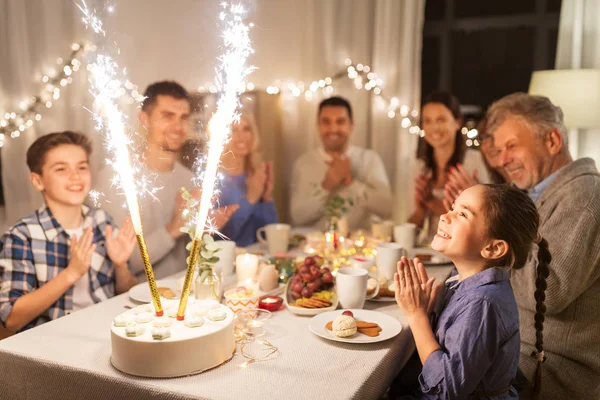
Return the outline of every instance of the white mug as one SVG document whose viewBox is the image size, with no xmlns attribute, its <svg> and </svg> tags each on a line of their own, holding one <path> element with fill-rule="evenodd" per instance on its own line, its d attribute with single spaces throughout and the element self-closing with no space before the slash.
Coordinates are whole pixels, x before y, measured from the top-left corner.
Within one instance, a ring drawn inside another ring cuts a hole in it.
<svg viewBox="0 0 600 400">
<path fill-rule="evenodd" d="M 408 250 L 415 248 L 416 234 L 416 225 L 412 223 L 403 223 L 405 224 L 397 225 L 394 229 L 394 241 L 402 246 Z"/>
<path fill-rule="evenodd" d="M 287 252 L 289 243 L 290 224 L 269 224 L 257 230 L 256 235 L 257 238 L 260 243 L 267 245 L 269 254 L 273 255 L 278 252 Z M 263 234 L 267 237 L 266 238 L 262 236 Z"/>
<path fill-rule="evenodd" d="M 339 269 L 336 274 L 336 290 L 340 306 L 345 309 L 362 309 L 366 300 L 371 299 L 378 295 L 379 289 L 379 284 L 375 278 L 369 276 L 368 271 L 361 268 L 345 267 Z M 374 292 L 371 295 L 367 296 L 367 283 L 369 279 L 374 279 L 376 283 L 376 287 Z"/>
<path fill-rule="evenodd" d="M 397 264 L 402 258 L 404 247 L 397 243 L 380 243 L 377 247 L 376 263 L 377 267 L 377 277 L 389 280 L 393 279 L 394 274 L 397 270 Z"/>
<path fill-rule="evenodd" d="M 236 245 L 234 241 L 224 240 L 219 240 L 214 243 L 218 246 L 219 250 L 215 255 L 220 260 L 214 265 L 215 271 L 223 273 L 223 276 L 231 276 L 234 272 L 234 262 L 236 255 Z"/>
<path fill-rule="evenodd" d="M 357 268 L 361 268 L 366 270 L 368 271 L 374 265 L 374 261 L 373 259 L 369 257 L 359 256 L 354 256 L 350 258 L 350 265 Z"/>
</svg>

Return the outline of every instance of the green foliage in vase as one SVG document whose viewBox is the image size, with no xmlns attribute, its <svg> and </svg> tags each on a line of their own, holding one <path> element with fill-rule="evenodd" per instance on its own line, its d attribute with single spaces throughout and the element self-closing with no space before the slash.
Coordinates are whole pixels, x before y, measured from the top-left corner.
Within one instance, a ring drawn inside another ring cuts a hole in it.
<svg viewBox="0 0 600 400">
<path fill-rule="evenodd" d="M 213 237 L 205 232 L 200 242 L 200 248 L 196 263 L 201 282 L 205 282 L 207 278 L 212 277 L 212 268 L 220 259 L 215 255 L 220 249 L 215 242 Z M 191 240 L 186 246 L 186 250 L 191 251 L 196 232 L 196 225 L 193 217 L 198 206 L 198 202 L 189 192 L 186 188 L 181 187 L 181 197 L 186 200 L 186 207 L 182 215 L 186 222 L 180 231 L 188 234 Z M 190 257 L 189 255 L 185 262 L 189 263 Z"/>
</svg>

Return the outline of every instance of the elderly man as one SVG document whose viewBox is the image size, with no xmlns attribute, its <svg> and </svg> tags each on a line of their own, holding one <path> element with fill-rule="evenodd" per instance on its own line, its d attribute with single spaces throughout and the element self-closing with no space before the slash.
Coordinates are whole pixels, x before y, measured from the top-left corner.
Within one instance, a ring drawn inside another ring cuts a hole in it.
<svg viewBox="0 0 600 400">
<path fill-rule="evenodd" d="M 392 208 L 392 197 L 388 179 L 382 160 L 377 153 L 371 150 L 349 145 L 349 141 L 354 125 L 351 106 L 347 100 L 339 97 L 331 97 L 319 103 L 318 126 L 322 147 L 306 152 L 294 164 L 292 176 L 291 199 L 291 216 L 294 224 L 314 227 L 320 231 L 326 228 L 326 210 L 328 202 L 336 195 L 353 201 L 353 205 L 349 206 L 346 215 L 351 229 L 369 227 L 370 217 L 375 216 L 384 219 L 391 216 Z"/>
<path fill-rule="evenodd" d="M 536 257 L 523 268 L 513 272 L 511 280 L 519 311 L 521 342 L 520 368 L 529 382 L 533 381 L 537 361 L 536 340 L 543 339 L 543 354 L 546 360 L 542 367 L 542 399 L 600 399 L 600 176 L 593 160 L 588 158 L 573 161 L 568 151 L 565 127 L 561 110 L 544 97 L 515 93 L 503 98 L 492 105 L 487 114 L 487 131 L 492 135 L 499 154 L 499 164 L 510 181 L 521 189 L 526 190 L 535 202 L 540 215 L 540 233 L 548 242 L 552 256 L 544 299 L 539 299 L 546 311 L 542 330 L 534 328 L 536 277 Z"/>
</svg>

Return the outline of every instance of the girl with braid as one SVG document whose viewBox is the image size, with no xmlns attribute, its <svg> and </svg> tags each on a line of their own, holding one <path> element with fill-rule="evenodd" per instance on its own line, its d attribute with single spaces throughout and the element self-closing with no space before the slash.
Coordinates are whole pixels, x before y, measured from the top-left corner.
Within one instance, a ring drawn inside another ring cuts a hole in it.
<svg viewBox="0 0 600 400">
<path fill-rule="evenodd" d="M 547 242 L 538 235 L 539 216 L 534 203 L 526 193 L 508 185 L 476 185 L 462 192 L 450 210 L 441 216 L 431 247 L 451 258 L 459 273 L 445 282 L 446 290 L 437 312 L 432 312 L 442 285 L 434 285 L 434 278 L 429 279 L 422 263 L 417 259 L 411 260 L 403 257 L 398 264 L 398 271 L 395 275 L 396 300 L 408 321 L 415 340 L 422 367 L 418 380 L 413 387 L 393 388 L 390 394 L 394 398 L 454 399 L 515 399 L 519 396 L 513 384 L 518 368 L 520 344 L 518 311 L 510 281 L 511 270 L 521 268 L 525 265 L 533 243 L 537 243 L 538 257 L 536 291 L 530 295 L 537 300 L 537 310 L 534 322 L 537 334 L 538 369 L 534 385 L 534 397 L 538 396 L 541 383 L 540 364 L 544 361 L 543 350 L 544 294 L 550 259 Z"/>
</svg>

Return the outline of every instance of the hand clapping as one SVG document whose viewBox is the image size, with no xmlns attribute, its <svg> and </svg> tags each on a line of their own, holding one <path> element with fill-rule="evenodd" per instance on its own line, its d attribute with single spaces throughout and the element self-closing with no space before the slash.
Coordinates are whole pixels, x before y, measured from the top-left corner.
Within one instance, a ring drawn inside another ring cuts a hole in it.
<svg viewBox="0 0 600 400">
<path fill-rule="evenodd" d="M 257 202 L 262 198 L 265 193 L 265 191 L 269 177 L 269 168 L 267 164 L 261 162 L 248 177 L 247 182 L 247 192 L 246 197 L 249 202 L 253 204 Z"/>
<path fill-rule="evenodd" d="M 115 265 L 122 266 L 126 264 L 132 252 L 135 245 L 135 241 L 136 234 L 130 217 L 128 217 L 123 224 L 116 237 L 113 238 L 113 229 L 111 225 L 107 225 L 106 230 L 106 248 L 108 256 Z"/>
<path fill-rule="evenodd" d="M 323 183 L 322 184 L 323 188 L 330 191 L 341 185 L 346 186 L 351 184 L 353 180 L 351 169 L 351 164 L 350 160 L 346 155 L 334 153 L 331 161 L 325 162 L 328 166 Z"/>
<path fill-rule="evenodd" d="M 452 204 L 463 191 L 470 187 L 480 183 L 478 177 L 477 170 L 471 175 L 460 163 L 454 168 L 452 166 L 447 174 L 447 181 L 444 187 L 444 204 L 446 211 L 450 210 Z"/>
<path fill-rule="evenodd" d="M 395 287 L 395 296 L 397 303 L 404 314 L 409 320 L 419 313 L 427 313 L 432 312 L 437 298 L 443 285 L 439 284 L 434 287 L 435 278 L 429 278 L 424 266 L 417 257 L 413 260 L 403 256 L 397 266 L 398 272 L 394 275 Z"/>
</svg>

